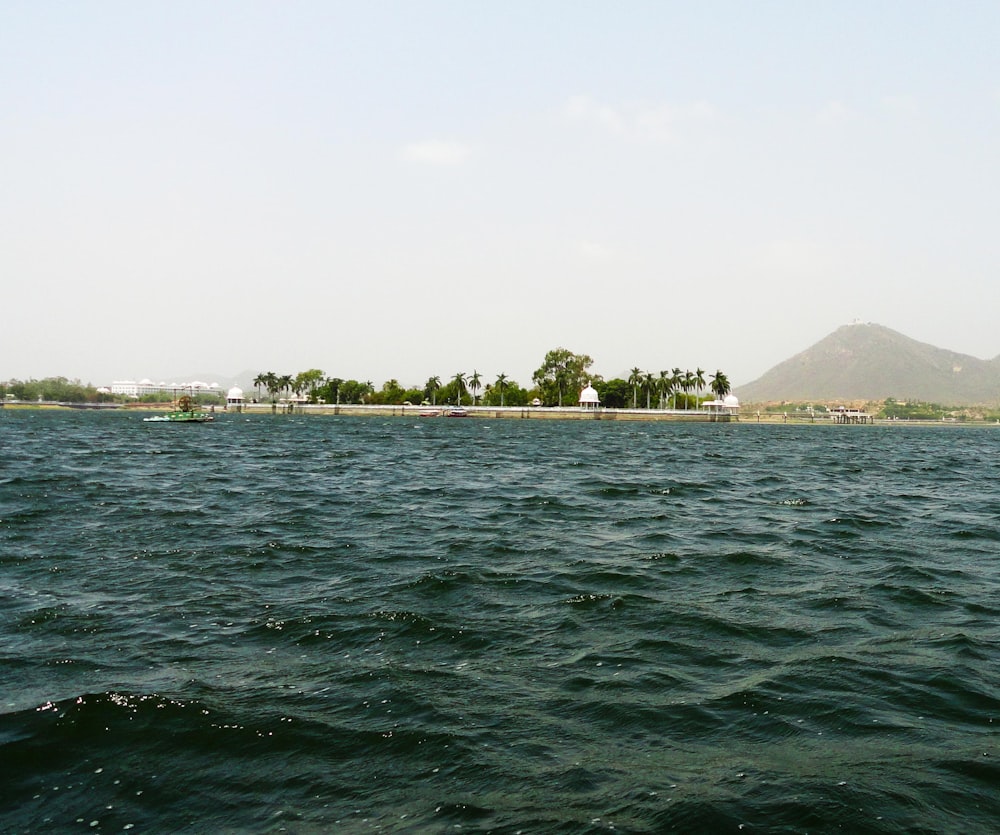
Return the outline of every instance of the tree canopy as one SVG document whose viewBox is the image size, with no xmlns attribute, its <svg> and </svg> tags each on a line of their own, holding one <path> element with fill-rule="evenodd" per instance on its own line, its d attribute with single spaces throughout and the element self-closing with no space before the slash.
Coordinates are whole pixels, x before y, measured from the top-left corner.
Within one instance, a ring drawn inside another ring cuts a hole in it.
<svg viewBox="0 0 1000 835">
<path fill-rule="evenodd" d="M 545 356 L 543 363 L 533 374 L 533 381 L 540 391 L 540 398 L 545 405 L 563 405 L 565 395 L 571 396 L 569 402 L 574 403 L 578 394 L 586 384 L 596 378 L 589 374 L 589 369 L 593 362 L 592 358 L 585 354 L 576 354 L 569 350 L 561 347 L 549 351 Z"/>
</svg>

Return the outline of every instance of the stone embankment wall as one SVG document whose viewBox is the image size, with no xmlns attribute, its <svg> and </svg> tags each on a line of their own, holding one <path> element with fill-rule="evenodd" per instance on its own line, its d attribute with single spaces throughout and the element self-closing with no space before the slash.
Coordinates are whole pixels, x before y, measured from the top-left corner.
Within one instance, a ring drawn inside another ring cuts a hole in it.
<svg viewBox="0 0 1000 835">
<path fill-rule="evenodd" d="M 729 414 L 695 410 L 595 409 L 584 409 L 577 407 L 478 407 L 465 407 L 468 417 L 478 419 L 589 420 L 710 422 L 727 422 L 740 418 Z M 378 405 L 332 404 L 315 405 L 255 403 L 242 405 L 242 412 L 254 414 L 289 414 L 402 417 L 432 419 L 424 413 L 437 410 L 440 418 L 446 415 L 447 407 L 434 407 Z"/>
</svg>

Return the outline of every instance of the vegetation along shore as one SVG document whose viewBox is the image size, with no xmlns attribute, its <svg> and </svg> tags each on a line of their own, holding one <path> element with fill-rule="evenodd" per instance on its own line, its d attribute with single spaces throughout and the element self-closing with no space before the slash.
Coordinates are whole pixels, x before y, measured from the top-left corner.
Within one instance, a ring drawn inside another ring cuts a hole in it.
<svg viewBox="0 0 1000 835">
<path fill-rule="evenodd" d="M 372 382 L 332 377 L 315 368 L 292 375 L 263 371 L 253 379 L 253 390 L 245 393 L 244 410 L 258 412 L 286 412 L 290 409 L 317 414 L 413 414 L 421 408 L 444 406 L 468 407 L 471 417 L 509 417 L 522 414 L 540 416 L 539 407 L 553 417 L 574 412 L 581 389 L 591 385 L 599 397 L 599 414 L 620 419 L 663 419 L 673 414 L 696 411 L 708 400 L 722 400 L 733 390 L 726 374 L 720 370 L 708 375 L 703 369 L 683 370 L 677 367 L 653 372 L 632 367 L 627 378 L 606 379 L 592 371 L 593 358 L 558 347 L 548 352 L 527 388 L 504 373 L 488 376 L 475 369 L 470 373 L 458 372 L 446 377 L 432 375 L 420 386 L 405 386 L 390 378 L 378 389 Z M 835 407 L 845 407 L 865 413 L 874 421 L 901 423 L 997 423 L 1000 419 L 1000 407 L 947 405 L 890 399 L 885 400 L 805 402 L 742 402 L 739 415 L 741 421 L 765 423 L 832 423 Z M 58 404 L 67 407 L 100 408 L 162 408 L 171 404 L 164 394 L 148 394 L 138 398 L 112 393 L 106 389 L 61 377 L 0 382 L 0 405 L 21 407 Z M 201 406 L 225 408 L 224 394 L 194 394 Z"/>
</svg>

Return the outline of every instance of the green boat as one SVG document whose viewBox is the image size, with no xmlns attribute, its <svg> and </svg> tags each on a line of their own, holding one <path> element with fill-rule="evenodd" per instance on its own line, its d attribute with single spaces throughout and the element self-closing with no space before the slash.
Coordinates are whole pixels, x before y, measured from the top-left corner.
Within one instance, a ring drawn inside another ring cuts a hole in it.
<svg viewBox="0 0 1000 835">
<path fill-rule="evenodd" d="M 144 418 L 144 422 L 163 422 L 196 423 L 210 422 L 214 420 L 214 415 L 199 410 L 193 398 L 187 395 L 183 395 L 177 401 L 175 410 L 162 415 L 157 415 Z"/>
</svg>

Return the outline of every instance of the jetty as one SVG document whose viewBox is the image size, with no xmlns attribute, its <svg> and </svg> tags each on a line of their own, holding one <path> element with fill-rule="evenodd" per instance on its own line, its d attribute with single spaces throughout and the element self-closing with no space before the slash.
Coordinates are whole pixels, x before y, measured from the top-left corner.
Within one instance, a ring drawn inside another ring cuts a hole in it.
<svg viewBox="0 0 1000 835">
<path fill-rule="evenodd" d="M 874 424 L 874 416 L 859 409 L 853 409 L 841 406 L 831 410 L 831 419 L 838 424 Z"/>
</svg>

